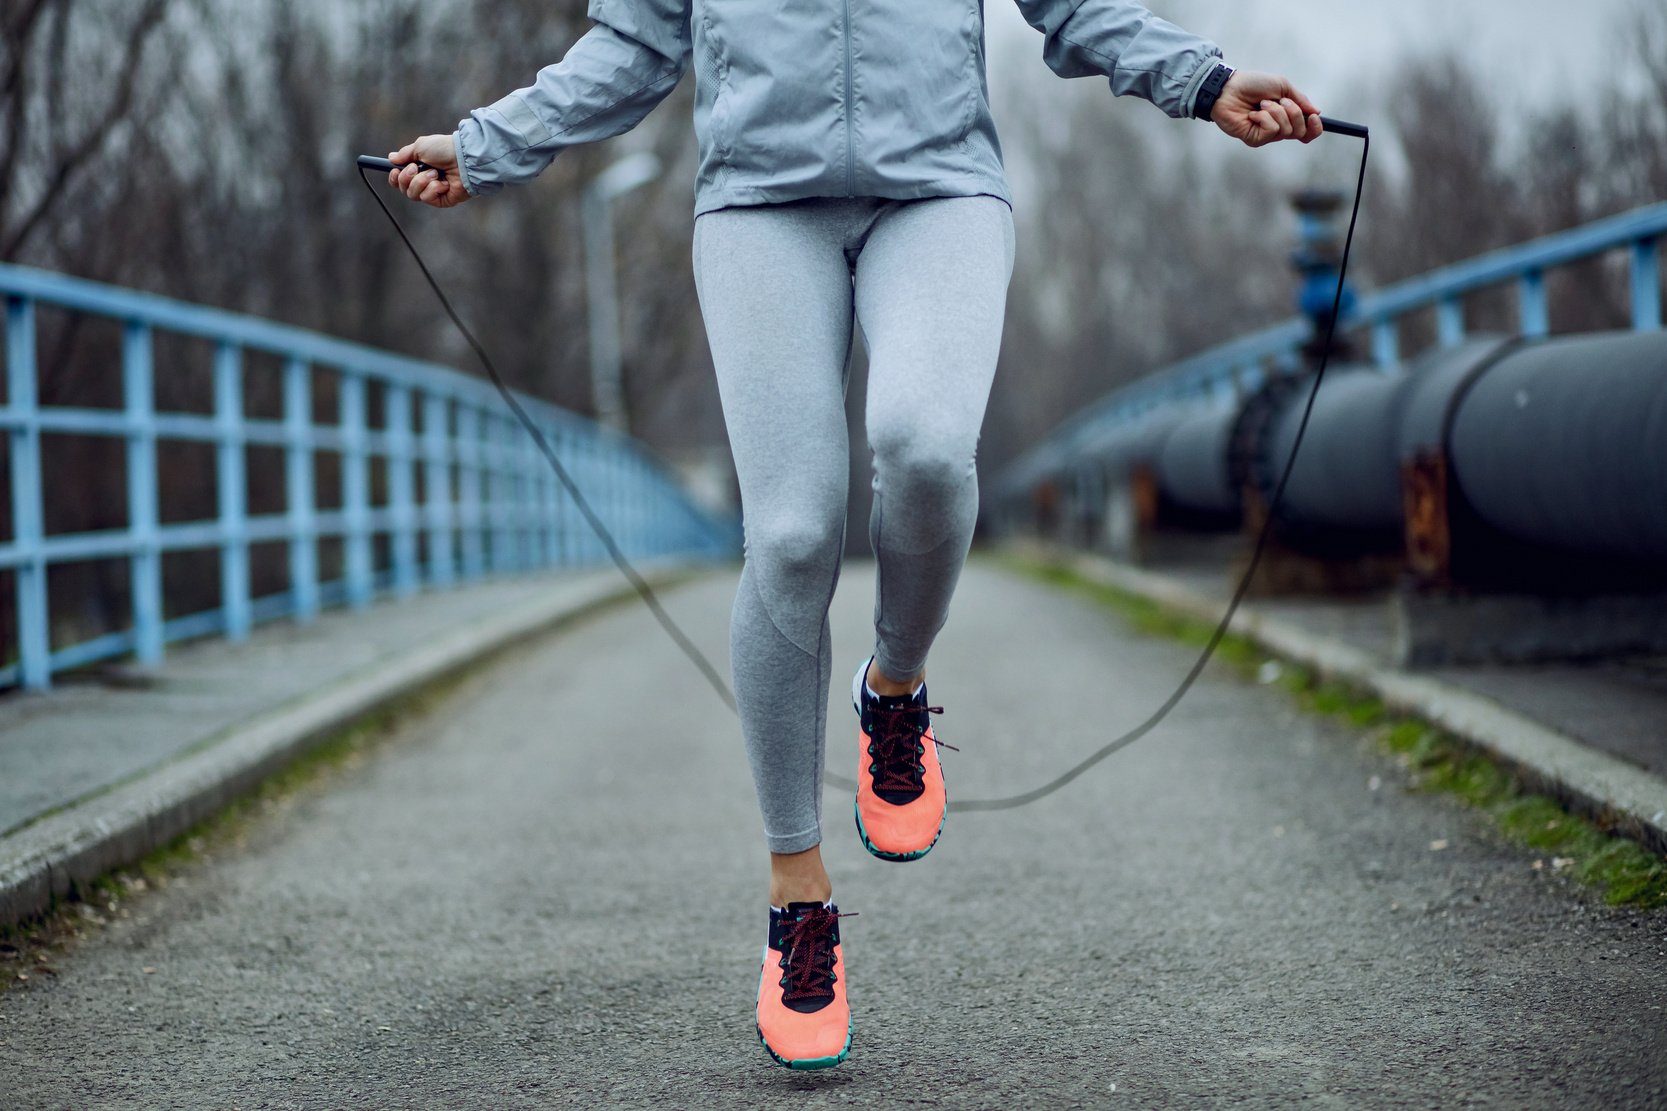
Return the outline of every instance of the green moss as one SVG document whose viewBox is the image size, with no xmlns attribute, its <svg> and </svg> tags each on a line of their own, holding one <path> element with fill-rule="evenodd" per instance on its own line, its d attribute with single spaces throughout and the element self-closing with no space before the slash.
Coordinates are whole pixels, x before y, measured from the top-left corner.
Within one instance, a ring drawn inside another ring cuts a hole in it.
<svg viewBox="0 0 1667 1111">
<path fill-rule="evenodd" d="M 1605 888 L 1607 900 L 1612 904 L 1654 908 L 1667 907 L 1667 863 L 1634 842 L 1612 839 L 1612 843 L 1581 866 L 1577 874 L 1586 882 L 1600 884 Z"/>
<path fill-rule="evenodd" d="M 1305 702 L 1306 708 L 1316 713 L 1328 716 L 1346 716 L 1356 695 L 1343 685 L 1334 681 L 1326 681 L 1308 692 Z"/>
<path fill-rule="evenodd" d="M 1667 861 L 1630 839 L 1612 834 L 1590 819 L 1569 812 L 1553 798 L 1525 790 L 1511 771 L 1489 755 L 1426 721 L 1391 714 L 1382 701 L 1352 683 L 1318 676 L 1305 666 L 1276 658 L 1245 637 L 1225 637 L 1215 656 L 1243 676 L 1255 674 L 1269 661 L 1279 663 L 1277 685 L 1310 712 L 1342 721 L 1357 729 L 1369 729 L 1383 751 L 1406 768 L 1412 788 L 1450 795 L 1487 814 L 1508 841 L 1551 855 L 1550 867 L 1602 892 L 1607 903 L 1642 908 L 1667 907 Z M 1014 571 L 1094 599 L 1123 616 L 1137 631 L 1201 646 L 1207 642 L 1212 627 L 1167 610 L 1151 600 L 1086 580 L 1066 566 L 1007 555 L 1002 562 Z"/>
<path fill-rule="evenodd" d="M 1388 724 L 1381 732 L 1380 737 L 1383 744 L 1390 752 L 1401 754 L 1409 754 L 1423 742 L 1431 730 L 1424 723 L 1409 719 L 1402 719 Z"/>
</svg>

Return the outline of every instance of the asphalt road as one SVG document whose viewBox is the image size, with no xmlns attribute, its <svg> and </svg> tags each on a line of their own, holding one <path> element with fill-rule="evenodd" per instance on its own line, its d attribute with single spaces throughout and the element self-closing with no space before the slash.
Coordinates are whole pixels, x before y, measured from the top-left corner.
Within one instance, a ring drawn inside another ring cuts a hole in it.
<svg viewBox="0 0 1667 1111">
<path fill-rule="evenodd" d="M 1018 813 L 955 815 L 931 856 L 907 866 L 870 860 L 857 843 L 846 798 L 828 793 L 826 849 L 842 910 L 856 1031 L 851 1061 L 827 1073 L 795 1074 L 771 1065 L 753 1035 L 751 1008 L 764 929 L 765 861 L 735 723 L 640 610 L 619 608 L 548 638 L 483 675 L 373 758 L 252 826 L 242 845 L 204 861 L 59 960 L 58 971 L 0 994 L 0 1107 L 415 1108 L 889 1106 L 988 1107 L 1665 1107 L 1667 1096 L 1667 915 L 1610 911 L 1494 837 L 1481 820 L 1446 800 L 1405 793 L 1394 769 L 1344 728 L 1302 715 L 1282 694 L 1212 671 L 1162 729 L 1054 798 Z M 1137 636 L 1081 599 L 975 565 L 931 665 L 955 797 L 1027 788 L 1146 712 L 1182 674 L 1191 650 Z M 854 716 L 839 704 L 842 677 L 863 652 L 871 569 L 851 567 L 836 602 L 835 767 L 855 764 Z M 721 576 L 680 589 L 668 605 L 721 660 L 733 579 Z"/>
</svg>

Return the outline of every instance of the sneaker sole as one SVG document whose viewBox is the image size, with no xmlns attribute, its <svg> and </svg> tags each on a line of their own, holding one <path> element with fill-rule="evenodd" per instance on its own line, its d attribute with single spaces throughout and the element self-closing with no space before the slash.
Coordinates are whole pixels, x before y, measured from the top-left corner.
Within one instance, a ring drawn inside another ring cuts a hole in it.
<svg viewBox="0 0 1667 1111">
<path fill-rule="evenodd" d="M 854 801 L 853 810 L 856 827 L 861 841 L 866 850 L 876 858 L 891 862 L 908 862 L 917 860 L 927 855 L 940 839 L 945 823 L 947 812 L 940 819 L 940 823 L 932 841 L 927 847 L 914 852 L 900 853 L 891 852 L 877 848 L 869 839 L 862 821 L 860 807 Z"/>
<path fill-rule="evenodd" d="M 849 1026 L 844 1046 L 838 1054 L 830 1057 L 810 1058 L 791 1060 L 778 1055 L 768 1044 L 763 1035 L 761 1028 L 755 1024 L 760 1043 L 775 1062 L 784 1067 L 795 1070 L 807 1071 L 833 1067 L 845 1061 L 849 1055 L 851 1044 L 851 1034 Z"/>
</svg>

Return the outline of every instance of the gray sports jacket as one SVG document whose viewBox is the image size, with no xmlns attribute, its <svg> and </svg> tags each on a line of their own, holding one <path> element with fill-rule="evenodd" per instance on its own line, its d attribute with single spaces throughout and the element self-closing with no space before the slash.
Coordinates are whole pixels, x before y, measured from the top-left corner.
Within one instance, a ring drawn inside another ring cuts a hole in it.
<svg viewBox="0 0 1667 1111">
<path fill-rule="evenodd" d="M 675 87 L 692 58 L 697 73 L 694 124 L 700 150 L 695 212 L 821 196 L 871 196 L 900 199 L 988 194 L 1009 200 L 985 79 L 983 0 L 589 0 L 588 13 L 596 24 L 559 62 L 540 71 L 534 83 L 461 120 L 456 137 L 465 188 L 477 195 L 535 177 L 562 148 L 619 134 L 634 126 Z M 1015 0 L 1029 23 L 1044 34 L 1044 60 L 1062 77 L 1106 75 L 1114 93 L 1144 96 L 1175 118 L 1189 115 L 1198 89 L 1220 55 L 1218 47 L 1158 18 L 1133 0 Z"/>
</svg>

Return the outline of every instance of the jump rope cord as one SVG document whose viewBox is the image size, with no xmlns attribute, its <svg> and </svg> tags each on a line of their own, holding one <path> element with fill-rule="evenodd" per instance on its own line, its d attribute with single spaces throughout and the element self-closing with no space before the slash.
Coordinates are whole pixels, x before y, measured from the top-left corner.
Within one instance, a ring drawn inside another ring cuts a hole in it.
<svg viewBox="0 0 1667 1111">
<path fill-rule="evenodd" d="M 1142 723 L 1112 740 L 1050 782 L 1028 792 L 998 799 L 969 800 L 951 803 L 951 809 L 962 811 L 992 811 L 1019 808 L 1056 792 L 1111 755 L 1145 736 L 1165 719 L 1190 690 L 1219 646 L 1252 582 L 1270 535 L 1271 528 L 1302 444 L 1327 366 L 1341 309 L 1347 267 L 1360 208 L 1369 151 L 1369 136 L 1360 132 L 1363 143 L 1356 188 L 1331 311 L 1325 331 L 1320 362 L 1310 388 L 1293 443 L 1270 500 L 1248 564 L 1221 619 L 1195 663 L 1169 698 Z"/>
<path fill-rule="evenodd" d="M 1347 269 L 1360 208 L 1369 153 L 1369 135 L 1361 128 L 1346 131 L 1361 138 L 1363 143 L 1354 197 L 1330 316 L 1327 323 L 1320 362 L 1309 391 L 1293 443 L 1269 503 L 1248 564 L 1221 619 L 1201 653 L 1174 692 L 1146 720 L 1107 743 L 1051 781 L 1026 793 L 999 798 L 950 801 L 949 810 L 959 812 L 1008 810 L 1028 805 L 1060 790 L 1111 755 L 1146 736 L 1182 701 L 1215 653 L 1250 586 L 1269 539 L 1271 527 L 1297 459 L 1326 370 L 1341 309 Z M 459 316 L 403 228 L 361 166 L 360 178 L 393 226 L 454 325 L 464 337 L 509 408 L 521 422 L 614 562 L 670 637 L 697 668 L 732 713 L 739 713 L 735 696 L 718 670 L 667 613 L 650 585 L 632 565 L 537 426 L 506 385 L 485 349 Z M 858 784 L 834 773 L 825 773 L 824 782 L 839 789 L 854 790 Z"/>
<path fill-rule="evenodd" d="M 656 619 L 683 652 L 699 670 L 731 711 L 739 713 L 735 697 L 720 673 L 668 614 L 650 585 L 631 563 L 536 424 L 506 385 L 486 350 L 457 313 L 402 226 L 361 167 L 359 174 L 368 191 L 390 221 L 449 317 L 472 349 L 505 402 L 527 431 L 590 527 L 603 544 L 611 559 L 635 590 Z"/>
</svg>

